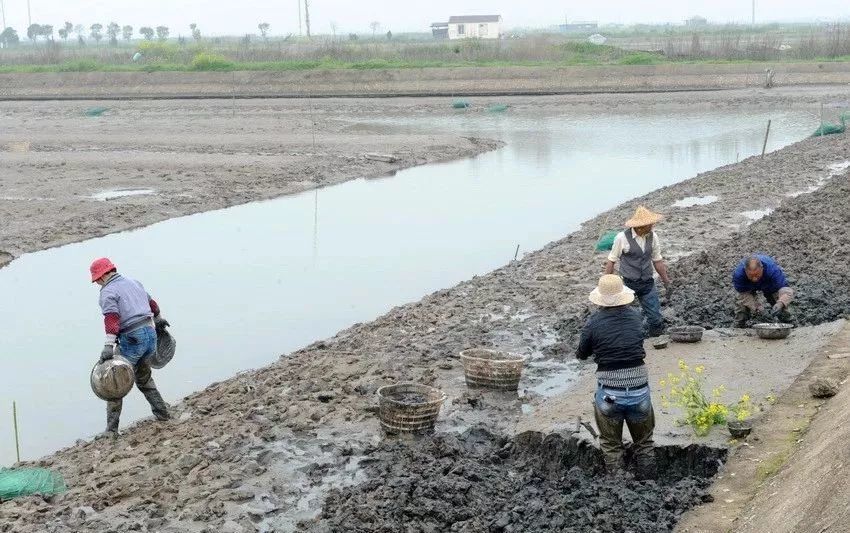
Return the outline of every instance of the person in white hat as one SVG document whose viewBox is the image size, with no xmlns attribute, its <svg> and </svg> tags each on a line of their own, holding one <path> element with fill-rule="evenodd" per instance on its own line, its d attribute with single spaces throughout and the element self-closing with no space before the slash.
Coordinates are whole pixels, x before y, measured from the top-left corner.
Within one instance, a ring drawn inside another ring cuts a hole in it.
<svg viewBox="0 0 850 533">
<path fill-rule="evenodd" d="M 586 360 L 592 356 L 597 366 L 596 374 L 597 388 L 594 399 L 594 410 L 596 422 L 600 433 L 600 446 L 605 456 L 606 467 L 610 473 L 621 468 L 624 451 L 623 436 L 623 424 L 627 425 L 632 439 L 637 476 L 641 478 L 653 478 L 657 474 L 653 447 L 654 413 L 650 395 L 649 376 L 644 361 L 646 355 L 643 344 L 643 328 L 640 313 L 630 305 L 634 300 L 634 291 L 625 286 L 619 275 L 607 274 L 600 278 L 597 288 L 590 293 L 589 300 L 600 308 L 589 317 L 582 331 L 576 355 L 579 360 Z"/>
<path fill-rule="evenodd" d="M 614 274 L 615 264 L 619 263 L 619 270 L 625 285 L 633 290 L 641 306 L 646 320 L 647 336 L 657 336 L 663 334 L 665 326 L 660 307 L 660 301 L 654 278 L 654 271 L 658 273 L 665 287 L 665 293 L 668 301 L 672 295 L 672 287 L 666 264 L 661 253 L 661 245 L 657 235 L 653 230 L 653 225 L 663 219 L 663 215 L 655 213 L 643 206 L 639 206 L 633 216 L 625 222 L 626 229 L 616 236 L 605 266 L 605 274 Z"/>
</svg>

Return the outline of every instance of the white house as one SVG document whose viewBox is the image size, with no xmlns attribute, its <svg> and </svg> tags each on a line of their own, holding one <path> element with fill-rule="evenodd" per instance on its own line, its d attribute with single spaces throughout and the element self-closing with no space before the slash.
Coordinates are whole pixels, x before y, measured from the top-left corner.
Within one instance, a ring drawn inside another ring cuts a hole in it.
<svg viewBox="0 0 850 533">
<path fill-rule="evenodd" d="M 486 39 L 498 39 L 501 35 L 501 29 L 502 17 L 499 15 L 483 15 L 479 16 L 450 16 L 448 23 L 448 36 L 451 40 L 471 38 Z"/>
</svg>

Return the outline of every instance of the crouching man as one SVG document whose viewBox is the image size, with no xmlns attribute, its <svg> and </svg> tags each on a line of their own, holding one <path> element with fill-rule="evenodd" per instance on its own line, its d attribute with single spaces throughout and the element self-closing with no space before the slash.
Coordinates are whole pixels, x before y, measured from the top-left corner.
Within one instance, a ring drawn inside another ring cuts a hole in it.
<svg viewBox="0 0 850 533">
<path fill-rule="evenodd" d="M 739 328 L 746 327 L 753 314 L 763 314 L 764 310 L 758 298 L 758 293 L 761 292 L 770 307 L 770 316 L 785 323 L 790 323 L 792 318 L 788 309 L 794 298 L 794 291 L 789 287 L 783 270 L 771 256 L 756 254 L 743 259 L 737 266 L 733 273 L 733 285 L 738 295 L 735 319 L 735 325 Z"/>
<path fill-rule="evenodd" d="M 589 300 L 600 308 L 590 316 L 582 331 L 576 355 L 578 359 L 585 360 L 592 356 L 597 366 L 596 374 L 597 386 L 594 401 L 595 418 L 600 434 L 600 445 L 605 457 L 606 467 L 609 472 L 622 468 L 623 454 L 625 450 L 623 442 L 623 425 L 627 424 L 633 443 L 637 478 L 654 478 L 657 473 L 653 446 L 654 412 L 650 396 L 649 377 L 644 361 L 646 355 L 643 345 L 642 317 L 639 312 L 630 305 L 634 299 L 634 291 L 626 287 L 619 276 L 609 274 L 601 276 L 597 288 L 590 293 Z"/>
</svg>

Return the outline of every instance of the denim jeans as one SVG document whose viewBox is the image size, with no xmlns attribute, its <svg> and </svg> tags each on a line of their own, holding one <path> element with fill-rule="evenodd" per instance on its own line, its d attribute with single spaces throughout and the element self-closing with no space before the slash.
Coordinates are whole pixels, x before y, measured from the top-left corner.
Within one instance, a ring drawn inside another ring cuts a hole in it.
<svg viewBox="0 0 850 533">
<path fill-rule="evenodd" d="M 597 389 L 594 400 L 594 413 L 600 433 L 600 447 L 605 455 L 606 466 L 610 472 L 621 467 L 625 449 L 622 439 L 624 422 L 628 427 L 632 439 L 637 475 L 641 478 L 654 478 L 656 474 L 656 466 L 653 446 L 654 414 L 648 385 L 637 389 L 625 390 L 608 389 L 600 385 Z"/>
<path fill-rule="evenodd" d="M 134 365 L 138 365 L 141 360 L 156 352 L 156 345 L 157 338 L 154 328 L 150 326 L 145 326 L 127 333 L 119 334 L 118 341 L 121 355 Z"/>
<path fill-rule="evenodd" d="M 649 336 L 654 336 L 661 335 L 664 331 L 664 321 L 661 312 L 659 294 L 654 279 L 648 280 L 634 280 L 624 279 L 624 284 L 635 292 L 635 295 L 642 309 L 646 322 L 646 331 Z"/>
</svg>

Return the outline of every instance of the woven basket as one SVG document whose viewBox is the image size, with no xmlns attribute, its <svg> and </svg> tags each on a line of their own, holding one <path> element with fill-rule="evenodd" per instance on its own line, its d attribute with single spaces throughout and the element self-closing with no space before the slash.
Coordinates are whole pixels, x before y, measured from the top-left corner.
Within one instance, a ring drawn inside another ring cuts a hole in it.
<svg viewBox="0 0 850 533">
<path fill-rule="evenodd" d="M 377 393 L 379 398 L 379 415 L 382 427 L 388 434 L 407 433 L 419 433 L 433 430 L 442 405 L 446 398 L 445 394 L 436 388 L 421 384 L 409 382 L 403 382 L 397 384 L 384 386 L 378 389 Z"/>
<path fill-rule="evenodd" d="M 464 369 L 467 386 L 472 387 L 480 387 L 503 390 L 517 390 L 526 356 L 507 352 L 489 349 L 476 348 L 461 351 L 460 356 Z"/>
</svg>

